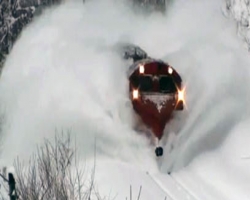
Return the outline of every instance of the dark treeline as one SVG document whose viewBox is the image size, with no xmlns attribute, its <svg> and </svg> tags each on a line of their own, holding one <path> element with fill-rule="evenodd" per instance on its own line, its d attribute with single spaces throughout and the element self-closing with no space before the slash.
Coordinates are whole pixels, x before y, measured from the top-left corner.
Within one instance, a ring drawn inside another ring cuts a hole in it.
<svg viewBox="0 0 250 200">
<path fill-rule="evenodd" d="M 9 53 L 13 45 L 13 44 L 24 27 L 26 25 L 31 21 L 33 17 L 37 14 L 45 7 L 58 3 L 59 3 L 63 0 L 0 0 L 0 70 L 2 67 L 7 54 Z"/>
</svg>

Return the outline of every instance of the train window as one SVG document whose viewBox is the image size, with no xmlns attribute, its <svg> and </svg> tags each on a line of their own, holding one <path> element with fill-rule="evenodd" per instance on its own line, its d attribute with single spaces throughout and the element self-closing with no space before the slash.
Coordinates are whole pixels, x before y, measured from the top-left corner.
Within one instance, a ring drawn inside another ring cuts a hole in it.
<svg viewBox="0 0 250 200">
<path fill-rule="evenodd" d="M 140 76 L 139 79 L 139 85 L 140 91 L 145 92 L 149 92 L 153 90 L 153 82 L 151 76 Z"/>
<path fill-rule="evenodd" d="M 173 77 L 165 76 L 161 76 L 159 80 L 159 88 L 161 92 L 169 93 L 176 92 L 177 90 L 176 86 L 172 78 Z"/>
<path fill-rule="evenodd" d="M 132 76 L 130 80 L 133 86 L 137 88 L 139 87 L 139 80 L 138 76 Z"/>
</svg>

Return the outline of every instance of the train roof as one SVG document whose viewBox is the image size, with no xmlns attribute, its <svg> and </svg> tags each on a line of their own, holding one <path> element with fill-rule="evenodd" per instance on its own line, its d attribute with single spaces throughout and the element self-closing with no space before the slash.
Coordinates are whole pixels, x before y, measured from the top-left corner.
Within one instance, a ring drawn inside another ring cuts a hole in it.
<svg viewBox="0 0 250 200">
<path fill-rule="evenodd" d="M 127 72 L 127 76 L 130 77 L 133 73 L 135 71 L 139 68 L 140 65 L 143 65 L 154 62 L 161 63 L 166 65 L 170 65 L 168 63 L 164 62 L 163 61 L 159 59 L 155 59 L 148 57 L 147 58 L 140 60 L 132 64 L 129 68 Z"/>
</svg>

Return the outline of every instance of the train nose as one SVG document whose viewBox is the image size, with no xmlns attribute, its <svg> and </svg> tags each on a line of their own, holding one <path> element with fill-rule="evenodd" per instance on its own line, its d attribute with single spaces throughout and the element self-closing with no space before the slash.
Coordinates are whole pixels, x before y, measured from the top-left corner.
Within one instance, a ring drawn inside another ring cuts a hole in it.
<svg viewBox="0 0 250 200">
<path fill-rule="evenodd" d="M 171 117 L 172 112 L 175 108 L 176 98 L 174 94 L 149 93 L 141 93 L 138 95 L 135 91 L 135 97 L 138 97 L 131 102 L 133 102 L 133 106 L 135 110 L 140 116 L 146 125 L 150 128 L 155 136 L 159 139 L 161 139 L 166 123 Z"/>
</svg>

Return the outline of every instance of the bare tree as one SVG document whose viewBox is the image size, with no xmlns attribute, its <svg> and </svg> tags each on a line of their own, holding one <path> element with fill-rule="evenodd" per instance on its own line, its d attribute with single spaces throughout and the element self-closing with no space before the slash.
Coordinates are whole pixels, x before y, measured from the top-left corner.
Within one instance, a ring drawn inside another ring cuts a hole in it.
<svg viewBox="0 0 250 200">
<path fill-rule="evenodd" d="M 16 174 L 16 189 L 20 200 L 41 200 L 56 199 L 65 200 L 79 200 L 86 199 L 90 200 L 92 191 L 96 191 L 94 184 L 94 171 L 92 171 L 90 185 L 86 184 L 84 178 L 84 169 L 79 169 L 75 154 L 75 150 L 71 146 L 71 139 L 68 133 L 66 137 L 63 133 L 61 137 L 55 136 L 54 144 L 47 140 L 46 139 L 43 145 L 37 148 L 37 152 L 31 157 L 28 167 L 18 159 L 15 160 L 14 166 Z M 96 199 L 100 199 L 99 195 Z"/>
<path fill-rule="evenodd" d="M 80 168 L 77 160 L 76 151 L 76 146 L 73 148 L 71 144 L 71 137 L 69 132 L 67 135 L 63 134 L 58 137 L 57 134 L 53 143 L 46 139 L 43 144 L 37 148 L 36 152 L 29 161 L 28 165 L 21 162 L 19 158 L 16 159 L 14 163 L 15 175 L 15 180 L 14 176 L 8 179 L 6 177 L 6 167 L 0 174 L 0 183 L 5 189 L 7 195 L 0 193 L 0 200 L 7 200 L 9 195 L 9 199 L 28 200 L 89 200 L 93 199 L 102 200 L 110 200 L 116 198 L 106 197 L 101 197 L 95 185 L 96 155 L 96 143 L 94 147 L 94 161 L 92 170 L 90 176 L 90 180 L 86 182 L 85 173 L 85 168 Z M 141 195 L 142 187 L 140 187 L 136 200 L 139 200 Z M 130 195 L 129 199 L 133 200 L 132 189 L 130 185 Z M 15 194 L 10 194 L 12 190 Z M 10 179 L 14 179 L 11 182 Z"/>
</svg>

